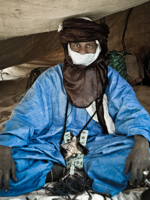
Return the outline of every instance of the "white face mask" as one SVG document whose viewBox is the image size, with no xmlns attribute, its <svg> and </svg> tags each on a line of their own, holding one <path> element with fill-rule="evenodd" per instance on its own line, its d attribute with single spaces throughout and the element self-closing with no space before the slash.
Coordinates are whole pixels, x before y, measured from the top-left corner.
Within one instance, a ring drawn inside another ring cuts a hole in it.
<svg viewBox="0 0 150 200">
<path fill-rule="evenodd" d="M 68 55 L 72 58 L 73 64 L 78 65 L 82 65 L 87 66 L 89 65 L 97 59 L 101 51 L 101 48 L 99 43 L 96 39 L 97 47 L 96 52 L 94 53 L 81 54 L 76 52 L 72 51 L 70 47 L 70 45 L 68 42 Z"/>
</svg>

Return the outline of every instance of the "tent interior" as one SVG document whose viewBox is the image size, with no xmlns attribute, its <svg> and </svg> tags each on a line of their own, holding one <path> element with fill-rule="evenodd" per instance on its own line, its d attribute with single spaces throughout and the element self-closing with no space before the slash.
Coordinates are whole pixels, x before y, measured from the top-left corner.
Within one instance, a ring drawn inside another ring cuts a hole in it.
<svg viewBox="0 0 150 200">
<path fill-rule="evenodd" d="M 42 1 L 38 0 L 34 0 L 30 1 L 26 0 L 12 0 L 4 1 L 0 0 L 1 7 L 0 8 L 0 89 L 0 131 L 3 131 L 3 123 L 8 120 L 14 107 L 18 104 L 37 77 L 45 70 L 63 61 L 64 57 L 63 49 L 60 42 L 58 29 L 64 19 L 73 17 L 86 16 L 97 22 L 97 23 L 104 22 L 109 26 L 110 32 L 108 40 L 108 48 L 111 53 L 122 54 L 125 64 L 125 72 L 128 74 L 126 78 L 133 88 L 139 101 L 150 114 L 150 31 L 150 4 L 149 0 L 128 0 L 124 1 L 114 0 L 113 2 L 110 0 L 102 0 L 84 1 L 80 0 L 76 1 L 70 0 L 61 0 L 57 1 L 51 0 L 46 0 Z M 135 197 L 127 195 L 114 197 L 118 200 L 126 199 L 130 200 L 139 199 L 141 197 L 137 195 L 138 191 Z M 148 68 L 149 66 L 149 71 L 144 68 L 146 58 L 149 58 Z M 43 198 L 39 195 L 36 199 L 51 199 L 53 198 L 43 196 Z M 26 199 L 26 195 L 19 198 L 22 199 Z M 81 198 L 79 199 L 88 199 L 87 197 Z M 133 55 L 133 59 L 129 57 Z M 30 196 L 36 196 L 35 194 Z"/>
</svg>

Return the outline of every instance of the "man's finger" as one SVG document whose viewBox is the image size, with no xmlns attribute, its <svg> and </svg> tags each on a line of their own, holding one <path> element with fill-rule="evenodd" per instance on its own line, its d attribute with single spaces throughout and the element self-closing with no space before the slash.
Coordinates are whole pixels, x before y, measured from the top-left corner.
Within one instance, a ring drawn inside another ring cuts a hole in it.
<svg viewBox="0 0 150 200">
<path fill-rule="evenodd" d="M 148 171 L 149 171 L 147 178 L 148 177 L 149 180 L 150 178 L 150 166 Z"/>
<path fill-rule="evenodd" d="M 143 170 L 140 169 L 138 172 L 137 181 L 137 185 L 140 185 L 143 179 Z"/>
<path fill-rule="evenodd" d="M 16 173 L 16 167 L 15 163 L 13 163 L 11 173 L 12 173 L 12 177 L 13 181 L 17 182 Z"/>
<path fill-rule="evenodd" d="M 0 171 L 0 190 L 2 190 L 2 171 Z"/>
<path fill-rule="evenodd" d="M 129 160 L 127 158 L 126 163 L 124 173 L 127 174 L 128 173 L 130 169 L 130 165 L 131 165 Z"/>
<path fill-rule="evenodd" d="M 4 190 L 7 192 L 9 188 L 9 185 L 10 173 L 9 174 L 8 172 L 4 174 Z"/>
<path fill-rule="evenodd" d="M 137 172 L 137 168 L 136 167 L 132 167 L 135 165 L 132 166 L 131 170 L 130 183 L 131 184 L 133 184 L 136 178 Z"/>
</svg>

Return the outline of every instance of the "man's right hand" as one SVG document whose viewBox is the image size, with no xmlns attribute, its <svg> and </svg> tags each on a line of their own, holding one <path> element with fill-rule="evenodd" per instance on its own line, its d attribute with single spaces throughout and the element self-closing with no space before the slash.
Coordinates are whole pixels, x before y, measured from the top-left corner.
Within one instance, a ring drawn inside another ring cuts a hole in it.
<svg viewBox="0 0 150 200">
<path fill-rule="evenodd" d="M 16 182 L 17 182 L 16 175 L 16 166 L 12 157 L 12 148 L 10 147 L 4 146 L 0 146 L 0 190 L 2 190 L 4 186 L 4 190 L 7 192 L 9 188 L 9 181 L 11 175 L 12 180 Z"/>
</svg>

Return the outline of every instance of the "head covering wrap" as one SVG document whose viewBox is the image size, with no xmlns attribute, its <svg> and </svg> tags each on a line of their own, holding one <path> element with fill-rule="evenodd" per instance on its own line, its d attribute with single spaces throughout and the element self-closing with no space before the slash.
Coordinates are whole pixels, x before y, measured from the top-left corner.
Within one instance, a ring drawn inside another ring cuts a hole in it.
<svg viewBox="0 0 150 200">
<path fill-rule="evenodd" d="M 103 23 L 99 24 L 89 20 L 80 18 L 74 18 L 72 19 L 68 19 L 63 21 L 63 28 L 60 32 L 60 39 L 62 43 L 64 49 L 65 57 L 63 71 L 63 82 L 68 98 L 69 102 L 74 106 L 80 108 L 85 108 L 89 106 L 93 101 L 97 101 L 96 102 L 97 109 L 99 107 L 97 112 L 99 121 L 106 132 L 107 130 L 105 123 L 102 102 L 103 95 L 108 84 L 108 79 L 107 74 L 108 70 L 107 66 L 108 60 L 106 56 L 107 50 L 108 50 L 107 45 L 107 40 L 109 32 L 109 29 L 107 25 Z M 75 42 L 73 43 L 84 42 L 95 41 L 95 39 L 99 41 L 101 47 L 101 51 L 98 57 L 94 62 L 87 66 L 81 65 L 74 65 L 71 58 L 68 54 L 68 43 Z"/>
</svg>

